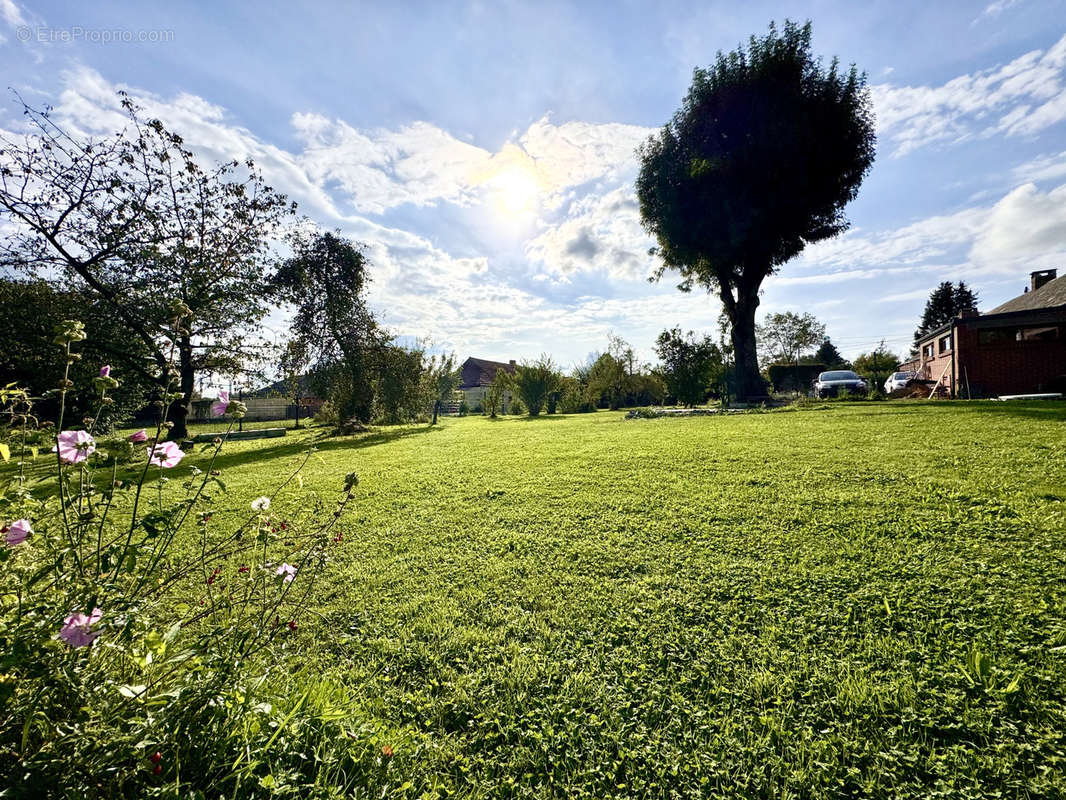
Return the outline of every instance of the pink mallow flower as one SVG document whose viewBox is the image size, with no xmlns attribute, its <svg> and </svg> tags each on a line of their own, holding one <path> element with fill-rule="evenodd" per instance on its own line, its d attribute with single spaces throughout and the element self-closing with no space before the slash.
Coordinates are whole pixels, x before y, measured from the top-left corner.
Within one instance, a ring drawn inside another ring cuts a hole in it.
<svg viewBox="0 0 1066 800">
<path fill-rule="evenodd" d="M 286 583 L 292 582 L 296 576 L 297 570 L 295 567 L 287 563 L 284 563 L 277 568 L 276 573 L 279 576 L 283 576 L 283 581 Z"/>
<path fill-rule="evenodd" d="M 101 631 L 92 631 L 91 626 L 99 622 L 103 615 L 102 609 L 94 608 L 91 614 L 77 613 L 67 617 L 64 624 L 59 633 L 60 638 L 73 647 L 83 647 L 89 645 L 100 635 Z"/>
<path fill-rule="evenodd" d="M 26 519 L 20 519 L 13 522 L 8 526 L 3 529 L 5 533 L 5 543 L 9 546 L 16 546 L 23 543 L 33 531 L 30 521 Z"/>
<path fill-rule="evenodd" d="M 87 431 L 62 431 L 57 438 L 57 444 L 53 451 L 58 451 L 60 459 L 66 463 L 78 463 L 86 460 L 96 449 L 93 437 Z"/>
<path fill-rule="evenodd" d="M 111 366 L 109 365 L 105 365 L 100 368 L 99 375 L 100 377 L 105 378 L 110 376 Z"/>
<path fill-rule="evenodd" d="M 128 441 L 135 443 L 141 443 L 146 441 L 148 437 L 146 429 L 142 429 L 128 436 Z"/>
<path fill-rule="evenodd" d="M 161 444 L 156 444 L 151 447 L 149 451 L 149 462 L 164 468 L 171 468 L 177 465 L 185 455 L 178 445 L 171 441 L 168 441 Z"/>
<path fill-rule="evenodd" d="M 220 391 L 218 399 L 211 405 L 211 412 L 213 416 L 219 417 L 225 415 L 229 404 L 229 391 Z"/>
</svg>

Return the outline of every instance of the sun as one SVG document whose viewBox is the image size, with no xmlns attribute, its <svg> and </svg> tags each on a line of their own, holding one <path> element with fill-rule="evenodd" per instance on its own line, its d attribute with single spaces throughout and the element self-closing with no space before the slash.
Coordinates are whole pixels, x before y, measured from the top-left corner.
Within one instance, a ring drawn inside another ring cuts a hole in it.
<svg viewBox="0 0 1066 800">
<path fill-rule="evenodd" d="M 510 216 L 522 216 L 533 210 L 537 204 L 539 190 L 536 178 L 529 169 L 513 168 L 499 174 L 494 182 L 499 204 L 503 211 Z"/>
</svg>

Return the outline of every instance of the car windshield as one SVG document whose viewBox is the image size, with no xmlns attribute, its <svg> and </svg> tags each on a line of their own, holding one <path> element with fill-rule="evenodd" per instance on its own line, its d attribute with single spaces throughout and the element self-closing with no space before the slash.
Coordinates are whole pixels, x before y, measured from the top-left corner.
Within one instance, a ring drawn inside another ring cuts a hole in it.
<svg viewBox="0 0 1066 800">
<path fill-rule="evenodd" d="M 824 372 L 819 375 L 819 381 L 833 381 L 858 380 L 859 378 L 857 374 L 851 371 L 831 371 L 829 372 Z"/>
<path fill-rule="evenodd" d="M 906 380 L 911 377 L 911 373 L 903 372 L 897 372 L 892 375 L 894 380 Z"/>
</svg>

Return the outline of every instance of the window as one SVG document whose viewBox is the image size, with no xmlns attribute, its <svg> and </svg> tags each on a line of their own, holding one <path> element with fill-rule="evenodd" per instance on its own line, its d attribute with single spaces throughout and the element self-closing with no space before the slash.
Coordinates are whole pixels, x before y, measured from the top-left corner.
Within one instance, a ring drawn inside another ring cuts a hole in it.
<svg viewBox="0 0 1066 800">
<path fill-rule="evenodd" d="M 931 343 L 928 344 L 923 347 L 923 356 L 928 359 L 934 358 L 934 345 Z"/>
<path fill-rule="evenodd" d="M 1009 327 L 999 328 L 983 329 L 978 331 L 978 340 L 980 344 L 992 344 L 1017 341 L 1018 333 L 1018 329 Z"/>
<path fill-rule="evenodd" d="M 1026 327 L 1028 328 L 1010 327 L 983 329 L 978 331 L 978 340 L 980 344 L 995 344 L 1011 342 L 1047 341 L 1060 339 L 1060 326 L 1053 326 Z"/>
<path fill-rule="evenodd" d="M 943 354 L 952 350 L 952 338 L 950 334 L 943 337 L 939 340 L 939 353 Z"/>
<path fill-rule="evenodd" d="M 1054 340 L 1058 338 L 1059 330 L 1057 326 L 1047 326 L 1043 327 L 1023 328 L 1018 331 L 1017 338 L 1018 341 L 1043 341 Z"/>
</svg>

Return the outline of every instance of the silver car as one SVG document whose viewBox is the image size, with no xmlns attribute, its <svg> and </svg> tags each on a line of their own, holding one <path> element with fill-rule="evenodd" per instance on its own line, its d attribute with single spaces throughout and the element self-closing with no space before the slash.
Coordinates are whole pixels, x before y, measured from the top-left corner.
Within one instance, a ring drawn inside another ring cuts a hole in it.
<svg viewBox="0 0 1066 800">
<path fill-rule="evenodd" d="M 908 383 L 916 377 L 916 374 L 912 372 L 895 372 L 886 379 L 884 386 L 885 394 L 891 394 L 894 390 L 905 388 Z"/>
<path fill-rule="evenodd" d="M 835 370 L 820 373 L 817 379 L 813 384 L 814 395 L 819 398 L 834 397 L 840 394 L 866 394 L 868 390 L 868 385 L 861 377 L 851 370 Z"/>
</svg>

